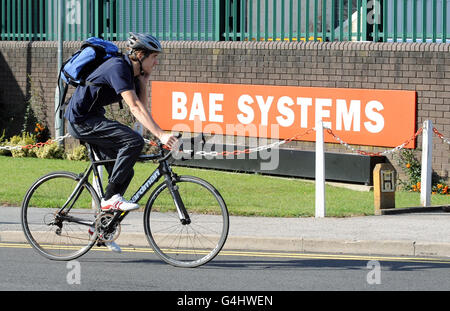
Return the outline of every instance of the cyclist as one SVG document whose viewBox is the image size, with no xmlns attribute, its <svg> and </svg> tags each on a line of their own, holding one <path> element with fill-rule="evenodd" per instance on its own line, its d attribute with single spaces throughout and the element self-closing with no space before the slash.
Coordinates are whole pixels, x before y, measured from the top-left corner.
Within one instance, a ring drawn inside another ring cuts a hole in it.
<svg viewBox="0 0 450 311">
<path fill-rule="evenodd" d="M 68 131 L 74 137 L 92 145 L 101 159 L 108 159 L 117 158 L 116 163 L 106 166 L 109 176 L 108 184 L 105 190 L 105 196 L 101 202 L 101 210 L 106 211 L 116 210 L 129 211 L 137 209 L 139 205 L 125 200 L 123 196 L 134 174 L 133 168 L 144 146 L 143 137 L 129 127 L 118 122 L 106 118 L 103 106 L 118 102 L 122 99 L 128 106 L 134 117 L 147 129 L 159 138 L 161 142 L 170 147 L 176 143 L 177 139 L 170 134 L 164 132 L 153 119 L 148 108 L 147 97 L 150 74 L 157 63 L 158 55 L 163 51 L 160 42 L 154 37 L 150 35 L 131 32 L 127 42 L 128 48 L 128 53 L 122 57 L 113 57 L 104 62 L 87 77 L 87 81 L 93 82 L 97 85 L 78 86 L 71 98 L 64 116 L 68 121 Z M 113 242 L 107 245 L 110 249 L 120 252 L 120 248 Z"/>
</svg>

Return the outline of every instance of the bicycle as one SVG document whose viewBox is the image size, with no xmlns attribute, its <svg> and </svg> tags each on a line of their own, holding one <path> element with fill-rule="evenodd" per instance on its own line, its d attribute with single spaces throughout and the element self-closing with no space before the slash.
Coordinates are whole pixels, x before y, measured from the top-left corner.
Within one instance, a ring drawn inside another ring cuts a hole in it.
<svg viewBox="0 0 450 311">
<path fill-rule="evenodd" d="M 164 176 L 163 181 L 156 186 L 146 204 L 143 214 L 145 235 L 154 252 L 166 263 L 179 267 L 196 267 L 211 261 L 221 250 L 227 238 L 229 226 L 229 218 L 226 204 L 219 192 L 208 181 L 192 176 L 180 176 L 174 173 L 169 162 L 173 157 L 173 150 L 165 150 L 162 144 L 158 143 L 159 150 L 156 154 L 140 155 L 139 161 L 157 161 L 159 165 L 132 196 L 131 201 L 136 203 L 140 201 L 152 187 Z M 113 162 L 117 159 L 97 160 L 95 151 L 91 145 L 87 144 L 90 163 L 83 173 L 77 174 L 65 171 L 56 171 L 40 177 L 28 190 L 23 200 L 21 217 L 22 227 L 28 242 L 43 256 L 53 260 L 72 260 L 85 254 L 96 244 L 113 241 L 120 235 L 121 223 L 128 213 L 120 211 L 112 212 L 101 212 L 99 192 L 103 198 L 104 194 L 98 167 Z M 92 171 L 97 185 L 97 192 L 88 181 Z"/>
</svg>

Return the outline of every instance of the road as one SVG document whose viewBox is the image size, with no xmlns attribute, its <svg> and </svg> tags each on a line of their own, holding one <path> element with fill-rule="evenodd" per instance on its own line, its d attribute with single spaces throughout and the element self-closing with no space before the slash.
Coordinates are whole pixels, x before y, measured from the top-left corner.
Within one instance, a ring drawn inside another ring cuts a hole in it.
<svg viewBox="0 0 450 311">
<path fill-rule="evenodd" d="M 51 261 L 39 255 L 26 244 L 18 244 L 3 242 L 0 246 L 0 290 L 27 291 L 41 290 L 46 291 L 62 290 L 73 291 L 109 290 L 152 291 L 216 291 L 301 291 L 308 290 L 317 291 L 330 290 L 366 291 L 391 290 L 450 290 L 450 259 L 390 257 L 366 257 L 362 256 L 264 252 L 224 251 L 211 262 L 204 266 L 192 269 L 176 268 L 164 263 L 149 248 L 125 248 L 121 255 L 97 248 L 75 261 L 67 262 L 59 262 Z"/>
</svg>

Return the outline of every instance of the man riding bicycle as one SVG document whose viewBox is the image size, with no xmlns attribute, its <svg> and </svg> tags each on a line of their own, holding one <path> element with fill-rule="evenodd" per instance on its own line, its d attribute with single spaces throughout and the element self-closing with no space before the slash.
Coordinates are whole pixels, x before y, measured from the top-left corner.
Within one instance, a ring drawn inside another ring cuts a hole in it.
<svg viewBox="0 0 450 311">
<path fill-rule="evenodd" d="M 154 37 L 146 34 L 131 33 L 127 43 L 129 49 L 128 53 L 122 57 L 112 57 L 102 64 L 88 76 L 86 80 L 94 83 L 77 87 L 68 105 L 65 116 L 68 121 L 68 131 L 74 137 L 92 145 L 101 159 L 118 159 L 113 165 L 105 165 L 109 175 L 108 185 L 105 190 L 105 196 L 101 202 L 101 210 L 106 211 L 131 211 L 139 208 L 138 204 L 127 201 L 123 196 L 133 177 L 134 173 L 133 168 L 144 146 L 144 141 L 142 136 L 127 126 L 115 121 L 107 119 L 104 115 L 106 110 L 102 107 L 118 102 L 122 99 L 128 106 L 134 117 L 147 129 L 159 138 L 161 142 L 169 147 L 173 146 L 177 140 L 174 136 L 163 131 L 153 119 L 148 108 L 148 84 L 150 75 L 154 67 L 158 62 L 157 58 L 162 49 L 160 42 Z M 113 242 L 107 245 L 110 249 L 120 252 L 120 248 Z"/>
</svg>

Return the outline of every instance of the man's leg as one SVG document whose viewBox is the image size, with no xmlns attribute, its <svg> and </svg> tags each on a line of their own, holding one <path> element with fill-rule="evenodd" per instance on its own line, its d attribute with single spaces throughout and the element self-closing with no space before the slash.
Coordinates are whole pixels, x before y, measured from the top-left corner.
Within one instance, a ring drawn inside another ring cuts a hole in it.
<svg viewBox="0 0 450 311">
<path fill-rule="evenodd" d="M 127 126 L 115 121 L 100 117 L 95 117 L 80 123 L 69 125 L 69 133 L 73 136 L 93 145 L 96 149 L 100 151 L 102 156 L 109 158 L 118 158 L 112 167 L 107 167 L 109 175 L 109 183 L 106 189 L 105 198 L 106 200 L 115 194 L 124 194 L 133 176 L 133 168 L 144 146 L 144 141 L 141 135 L 137 133 Z"/>
<path fill-rule="evenodd" d="M 132 168 L 128 173 L 127 177 L 121 184 L 117 184 L 109 181 L 109 182 L 105 190 L 105 199 L 110 199 L 113 195 L 118 193 L 123 196 L 127 189 L 131 181 L 134 176 L 134 171 Z M 103 160 L 108 159 L 115 159 L 119 156 L 117 150 L 99 150 L 96 148 L 94 148 L 95 151 L 99 157 L 99 158 Z M 107 170 L 109 178 L 113 175 L 114 171 L 115 163 L 105 164 L 105 169 Z"/>
</svg>

